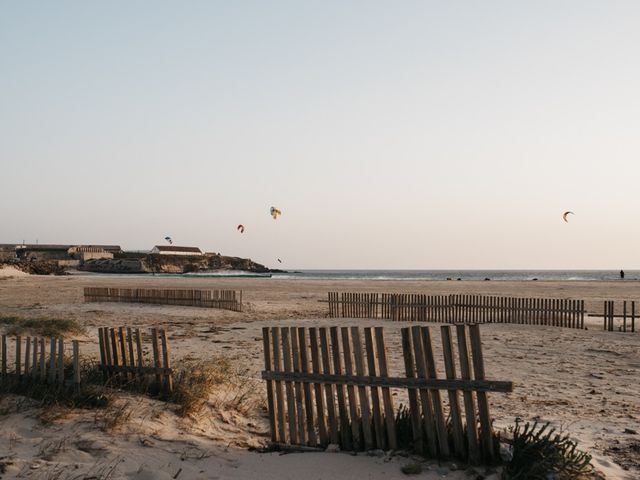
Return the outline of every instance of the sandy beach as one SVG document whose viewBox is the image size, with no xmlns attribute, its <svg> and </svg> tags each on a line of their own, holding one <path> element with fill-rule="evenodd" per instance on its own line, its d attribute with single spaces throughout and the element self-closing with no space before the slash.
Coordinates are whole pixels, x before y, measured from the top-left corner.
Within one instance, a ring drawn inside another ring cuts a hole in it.
<svg viewBox="0 0 640 480">
<path fill-rule="evenodd" d="M 103 326 L 162 326 L 168 330 L 174 358 L 207 359 L 224 356 L 260 396 L 264 396 L 260 375 L 263 365 L 261 332 L 262 326 L 385 326 L 391 369 L 401 369 L 399 328 L 405 324 L 378 320 L 327 319 L 326 294 L 331 291 L 396 292 L 437 294 L 461 293 L 585 299 L 588 311 L 601 311 L 604 299 L 634 299 L 640 290 L 640 282 L 534 282 L 342 281 L 255 279 L 201 279 L 76 275 L 57 277 L 24 276 L 5 271 L 0 279 L 0 316 L 73 318 L 87 329 L 82 338 L 82 354 L 97 355 L 97 328 Z M 263 445 L 268 441 L 268 424 L 263 406 L 251 409 L 225 409 L 223 400 L 198 418 L 179 418 L 169 404 L 125 393 L 117 402 L 127 405 L 128 418 L 115 429 L 104 431 L 95 411 L 65 411 L 43 423 L 38 409 L 14 397 L 3 397 L 0 423 L 7 441 L 0 444 L 0 459 L 7 471 L 2 478 L 82 478 L 112 469 L 111 478 L 345 478 L 405 478 L 399 467 L 411 458 L 322 453 L 281 455 L 250 452 L 246 449 Z M 548 421 L 575 439 L 594 456 L 594 465 L 609 478 L 633 479 L 640 475 L 640 430 L 639 378 L 640 370 L 640 333 L 603 332 L 598 318 L 589 320 L 587 331 L 538 326 L 491 324 L 481 326 L 487 377 L 514 381 L 513 393 L 489 395 L 491 408 L 497 430 L 513 424 L 515 419 Z M 107 303 L 83 303 L 83 286 L 214 288 L 243 290 L 244 309 L 242 313 L 203 308 Z M 420 478 L 469 478 L 461 471 L 431 462 Z"/>
</svg>

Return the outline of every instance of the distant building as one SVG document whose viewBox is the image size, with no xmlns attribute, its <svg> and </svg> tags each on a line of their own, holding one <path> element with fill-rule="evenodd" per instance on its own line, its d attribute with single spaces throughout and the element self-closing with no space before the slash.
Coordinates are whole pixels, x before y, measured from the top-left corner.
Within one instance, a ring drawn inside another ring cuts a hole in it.
<svg viewBox="0 0 640 480">
<path fill-rule="evenodd" d="M 31 261 L 35 260 L 39 261 L 43 260 L 47 261 L 78 260 L 83 261 L 92 258 L 113 258 L 114 254 L 122 252 L 121 247 L 117 245 L 68 245 L 46 244 L 17 244 L 15 247 L 15 255 L 18 259 Z"/>
<path fill-rule="evenodd" d="M 109 251 L 104 248 L 100 246 L 73 246 L 68 251 L 69 256 L 73 257 L 73 258 L 82 262 L 93 259 L 114 259 L 114 250 L 120 247 L 112 246 L 111 251 Z"/>
<path fill-rule="evenodd" d="M 0 244 L 0 261 L 10 261 L 16 259 L 16 253 L 15 244 Z"/>
<path fill-rule="evenodd" d="M 203 252 L 199 248 L 195 247 L 190 247 L 167 245 L 156 245 L 151 251 L 152 254 L 169 255 L 199 256 L 203 255 Z"/>
<path fill-rule="evenodd" d="M 76 250 L 74 251 L 83 252 L 81 251 L 87 252 L 96 251 L 100 250 L 116 254 L 122 253 L 122 248 L 118 245 L 78 245 L 71 248 Z"/>
<path fill-rule="evenodd" d="M 20 244 L 16 246 L 16 256 L 22 260 L 48 260 L 46 261 L 55 260 L 62 260 L 69 259 L 68 249 L 72 247 L 70 245 L 31 244 Z"/>
</svg>

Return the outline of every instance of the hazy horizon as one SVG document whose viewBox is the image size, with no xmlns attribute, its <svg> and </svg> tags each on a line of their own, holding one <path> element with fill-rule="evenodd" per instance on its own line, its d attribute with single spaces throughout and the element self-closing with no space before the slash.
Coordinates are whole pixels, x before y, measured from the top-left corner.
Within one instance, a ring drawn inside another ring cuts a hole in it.
<svg viewBox="0 0 640 480">
<path fill-rule="evenodd" d="M 541 270 L 640 269 L 636 194 L 640 169 L 640 67 L 636 52 L 640 41 L 640 2 L 379 2 L 209 2 L 97 3 L 40 1 L 0 5 L 0 131 L 0 242 L 118 244 L 129 250 L 149 249 L 170 235 L 176 244 L 252 259 L 274 268 L 294 269 Z M 268 213 L 272 205 L 283 210 L 275 222 Z M 565 210 L 576 212 L 566 224 L 561 218 Z"/>
</svg>

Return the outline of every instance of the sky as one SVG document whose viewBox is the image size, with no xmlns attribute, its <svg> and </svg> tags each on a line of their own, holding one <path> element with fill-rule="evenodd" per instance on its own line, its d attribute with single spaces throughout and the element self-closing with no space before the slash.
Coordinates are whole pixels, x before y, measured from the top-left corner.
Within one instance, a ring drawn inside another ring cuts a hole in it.
<svg viewBox="0 0 640 480">
<path fill-rule="evenodd" d="M 0 243 L 20 242 L 121 244 L 125 249 L 149 249 L 169 234 L 176 244 L 198 246 L 207 251 L 249 258 L 272 267 L 294 268 L 429 269 L 640 269 L 638 208 L 640 204 L 640 1 L 351 1 L 263 1 L 0 2 Z M 277 221 L 268 214 L 272 204 L 284 212 Z M 575 211 L 568 224 L 561 220 L 565 210 Z"/>
</svg>

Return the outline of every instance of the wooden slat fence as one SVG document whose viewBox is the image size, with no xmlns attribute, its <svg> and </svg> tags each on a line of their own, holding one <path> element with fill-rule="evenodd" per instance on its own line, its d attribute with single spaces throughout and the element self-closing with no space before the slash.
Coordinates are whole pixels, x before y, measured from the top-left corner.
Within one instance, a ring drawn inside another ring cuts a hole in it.
<svg viewBox="0 0 640 480">
<path fill-rule="evenodd" d="M 470 295 L 450 295 L 450 313 L 453 323 L 465 322 L 484 323 L 509 323 L 552 326 L 584 329 L 585 305 L 585 300 L 537 298 L 528 298 Z"/>
<path fill-rule="evenodd" d="M 603 318 L 603 330 L 608 331 L 635 332 L 636 310 L 636 301 L 622 301 L 621 313 L 616 314 L 615 301 L 611 300 L 605 300 L 604 302 L 603 313 L 590 314 L 590 316 L 597 316 Z M 619 319 L 621 320 L 617 326 L 615 319 Z"/>
<path fill-rule="evenodd" d="M 62 385 L 71 385 L 80 386 L 80 381 L 79 343 L 76 339 L 65 343 L 64 338 L 58 337 L 16 336 L 0 335 L 0 383 L 4 381 L 37 382 Z M 70 352 L 66 350 L 71 346 Z"/>
<path fill-rule="evenodd" d="M 442 326 L 443 369 L 436 366 L 430 327 L 422 326 L 401 329 L 405 371 L 399 376 L 390 376 L 383 328 L 335 327 L 264 327 L 263 332 L 265 368 L 261 376 L 266 382 L 271 439 L 275 444 L 283 444 L 325 447 L 329 444 L 338 444 L 343 450 L 397 449 L 402 448 L 412 449 L 429 457 L 458 458 L 472 463 L 495 460 L 497 453 L 487 398 L 487 392 L 512 392 L 512 382 L 487 380 L 484 368 L 479 325 L 456 325 L 458 356 L 456 361 L 452 326 Z M 408 413 L 402 414 L 395 409 L 391 389 L 405 389 L 409 398 Z M 445 372 L 444 377 L 438 378 L 438 371 Z"/>
<path fill-rule="evenodd" d="M 144 303 L 189 306 L 223 309 L 242 312 L 242 291 L 224 290 L 165 289 L 123 288 L 97 287 L 84 287 L 84 302 L 109 302 Z"/>
<path fill-rule="evenodd" d="M 99 327 L 100 366 L 107 381 L 115 383 L 143 387 L 151 384 L 167 392 L 173 392 L 173 371 L 171 365 L 170 347 L 165 329 L 151 328 L 147 339 L 151 344 L 152 359 L 146 357 L 143 347 L 145 338 L 139 328 L 121 327 L 115 328 Z"/>
<path fill-rule="evenodd" d="M 449 323 L 512 323 L 555 326 L 573 328 L 584 328 L 585 304 L 583 300 L 563 299 L 525 298 L 456 294 L 446 295 L 355 293 L 328 292 L 329 316 L 333 318 L 378 318 L 396 321 L 425 321 Z"/>
</svg>

